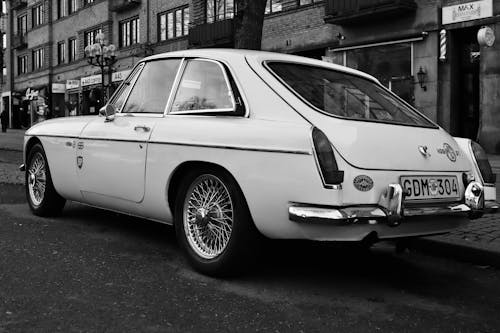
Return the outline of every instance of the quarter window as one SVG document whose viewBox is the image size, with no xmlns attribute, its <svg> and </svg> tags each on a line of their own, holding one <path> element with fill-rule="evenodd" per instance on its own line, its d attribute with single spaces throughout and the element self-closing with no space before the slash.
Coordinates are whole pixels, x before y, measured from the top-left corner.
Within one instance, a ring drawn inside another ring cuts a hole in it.
<svg viewBox="0 0 500 333">
<path fill-rule="evenodd" d="M 211 111 L 235 111 L 235 103 L 230 85 L 225 76 L 222 66 L 215 62 L 200 60 L 189 60 L 182 76 L 172 107 L 172 112 L 187 112 L 198 111 L 202 112 Z"/>
<path fill-rule="evenodd" d="M 161 114 L 163 113 L 179 67 L 180 59 L 166 59 L 148 62 L 144 66 L 144 67 L 135 83 L 125 104 L 122 112 L 127 113 L 152 113 Z"/>
</svg>

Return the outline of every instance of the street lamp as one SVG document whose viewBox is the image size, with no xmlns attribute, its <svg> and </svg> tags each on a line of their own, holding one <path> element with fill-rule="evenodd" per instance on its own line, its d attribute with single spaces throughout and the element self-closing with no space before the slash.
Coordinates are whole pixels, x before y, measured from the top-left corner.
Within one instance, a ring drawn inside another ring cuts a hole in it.
<svg viewBox="0 0 500 333">
<path fill-rule="evenodd" d="M 105 89 L 111 87 L 112 77 L 112 65 L 117 61 L 115 53 L 116 49 L 115 45 L 111 44 L 107 45 L 107 42 L 102 31 L 95 36 L 96 43 L 86 46 L 84 51 L 88 61 L 89 65 L 97 66 L 101 68 L 101 87 L 103 95 L 104 101 L 105 103 L 107 100 L 107 95 Z M 109 76 L 108 83 L 109 84 L 105 85 L 105 77 L 106 69 Z"/>
</svg>

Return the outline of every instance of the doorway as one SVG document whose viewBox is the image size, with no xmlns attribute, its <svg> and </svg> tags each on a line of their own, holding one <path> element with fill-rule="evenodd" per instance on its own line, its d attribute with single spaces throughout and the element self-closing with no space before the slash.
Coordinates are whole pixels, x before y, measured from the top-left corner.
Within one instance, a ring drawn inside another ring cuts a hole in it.
<svg viewBox="0 0 500 333">
<path fill-rule="evenodd" d="M 458 29 L 454 32 L 454 56 L 455 60 L 451 62 L 453 67 L 452 88 L 452 100 L 456 103 L 452 103 L 454 131 L 453 135 L 477 140 L 478 131 L 480 122 L 480 47 L 477 40 L 477 26 L 472 28 Z"/>
</svg>

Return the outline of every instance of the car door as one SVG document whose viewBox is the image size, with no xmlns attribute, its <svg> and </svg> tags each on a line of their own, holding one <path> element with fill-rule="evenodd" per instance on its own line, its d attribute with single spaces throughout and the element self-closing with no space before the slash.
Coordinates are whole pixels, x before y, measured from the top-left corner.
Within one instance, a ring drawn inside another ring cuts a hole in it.
<svg viewBox="0 0 500 333">
<path fill-rule="evenodd" d="M 146 161 L 149 137 L 159 119 L 164 117 L 165 107 L 181 61 L 180 59 L 162 59 L 139 64 L 119 89 L 110 102 L 117 111 L 112 121 L 103 117 L 98 117 L 89 123 L 82 132 L 77 144 L 77 159 L 80 188 L 83 197 L 86 202 L 103 206 L 108 206 L 111 202 L 126 201 L 138 203 L 142 201 L 144 196 Z"/>
</svg>

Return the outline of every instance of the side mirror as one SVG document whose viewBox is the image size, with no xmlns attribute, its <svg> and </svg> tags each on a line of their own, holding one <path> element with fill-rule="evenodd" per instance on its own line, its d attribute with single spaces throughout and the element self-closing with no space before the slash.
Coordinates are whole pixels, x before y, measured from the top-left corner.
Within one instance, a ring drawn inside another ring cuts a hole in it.
<svg viewBox="0 0 500 333">
<path fill-rule="evenodd" d="M 111 104 L 106 104 L 106 105 L 102 107 L 99 111 L 99 115 L 105 117 L 105 122 L 109 122 L 114 120 L 114 118 L 116 111 L 115 107 Z"/>
</svg>

